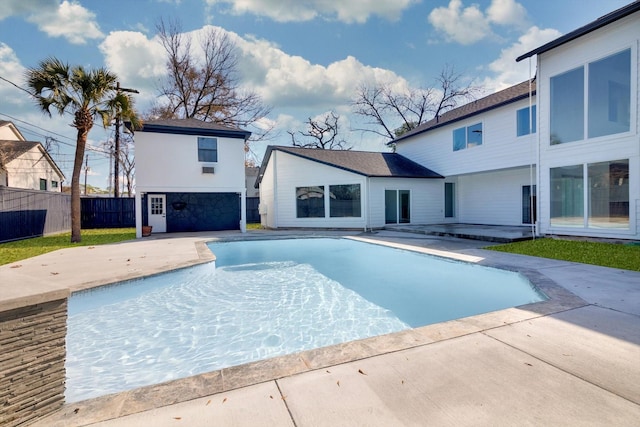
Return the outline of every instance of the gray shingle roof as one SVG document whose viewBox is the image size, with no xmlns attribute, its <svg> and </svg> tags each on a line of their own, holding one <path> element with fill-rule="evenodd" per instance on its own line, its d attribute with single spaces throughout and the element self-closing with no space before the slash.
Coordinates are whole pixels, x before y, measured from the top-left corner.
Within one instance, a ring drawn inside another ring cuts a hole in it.
<svg viewBox="0 0 640 427">
<path fill-rule="evenodd" d="M 273 151 L 280 151 L 326 165 L 369 177 L 416 178 L 442 178 L 444 177 L 427 168 L 397 153 L 368 152 L 345 150 L 328 150 L 278 146 L 268 146 L 265 154 L 255 186 L 258 187 L 266 167 Z"/>
<path fill-rule="evenodd" d="M 4 162 L 7 163 L 17 158 L 23 154 L 40 144 L 38 142 L 24 141 L 4 140 L 0 140 L 0 162 Z"/>
<path fill-rule="evenodd" d="M 417 134 L 423 133 L 466 118 L 524 99 L 529 96 L 529 80 L 523 82 L 466 104 L 462 106 L 446 112 L 438 117 L 426 122 L 398 138 L 394 139 L 391 143 L 397 143 Z M 532 94 L 535 94 L 536 89 L 535 78 L 531 86 Z"/>
</svg>

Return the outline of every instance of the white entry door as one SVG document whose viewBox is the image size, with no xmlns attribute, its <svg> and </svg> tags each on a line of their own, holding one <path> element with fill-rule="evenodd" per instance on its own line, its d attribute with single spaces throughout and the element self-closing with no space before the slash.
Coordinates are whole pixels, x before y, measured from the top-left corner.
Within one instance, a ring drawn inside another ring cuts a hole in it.
<svg viewBox="0 0 640 427">
<path fill-rule="evenodd" d="M 148 210 L 149 214 L 148 221 L 148 225 L 152 226 L 152 233 L 162 233 L 166 232 L 166 195 L 162 194 L 148 195 Z"/>
</svg>

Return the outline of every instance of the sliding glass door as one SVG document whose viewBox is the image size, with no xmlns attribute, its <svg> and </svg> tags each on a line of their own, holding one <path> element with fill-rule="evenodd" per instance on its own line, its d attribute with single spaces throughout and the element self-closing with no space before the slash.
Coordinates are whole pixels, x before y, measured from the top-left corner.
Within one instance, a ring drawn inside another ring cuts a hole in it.
<svg viewBox="0 0 640 427">
<path fill-rule="evenodd" d="M 410 223 L 410 190 L 385 190 L 385 224 Z"/>
</svg>

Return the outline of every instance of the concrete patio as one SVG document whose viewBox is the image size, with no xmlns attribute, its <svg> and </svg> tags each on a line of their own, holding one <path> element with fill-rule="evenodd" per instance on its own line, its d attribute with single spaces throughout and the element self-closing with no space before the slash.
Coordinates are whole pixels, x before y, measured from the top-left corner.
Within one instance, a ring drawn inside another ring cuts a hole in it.
<svg viewBox="0 0 640 427">
<path fill-rule="evenodd" d="M 637 426 L 640 419 L 640 273 L 483 250 L 484 242 L 384 230 L 367 234 L 349 233 L 354 237 L 410 247 L 425 252 L 522 272 L 551 297 L 549 301 L 465 318 L 388 335 L 300 353 L 67 405 L 60 411 L 34 425 L 43 426 L 178 426 L 256 426 L 294 426 L 549 425 L 600 425 Z M 157 236 L 113 245 L 67 249 L 0 267 L 0 304 L 10 307 L 12 299 L 65 288 L 76 290 L 212 260 L 202 241 L 219 238 L 270 238 L 302 233 L 252 231 L 241 237 L 238 233 L 213 233 Z M 344 235 L 339 232 L 307 234 Z"/>
</svg>

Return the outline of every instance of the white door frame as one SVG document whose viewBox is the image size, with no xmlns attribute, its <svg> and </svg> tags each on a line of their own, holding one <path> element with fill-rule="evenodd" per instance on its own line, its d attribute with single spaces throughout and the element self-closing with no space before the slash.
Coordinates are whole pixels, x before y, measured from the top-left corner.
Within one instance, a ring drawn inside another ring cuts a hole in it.
<svg viewBox="0 0 640 427">
<path fill-rule="evenodd" d="M 148 225 L 152 226 L 152 233 L 162 233 L 166 232 L 166 194 L 148 194 Z"/>
</svg>

